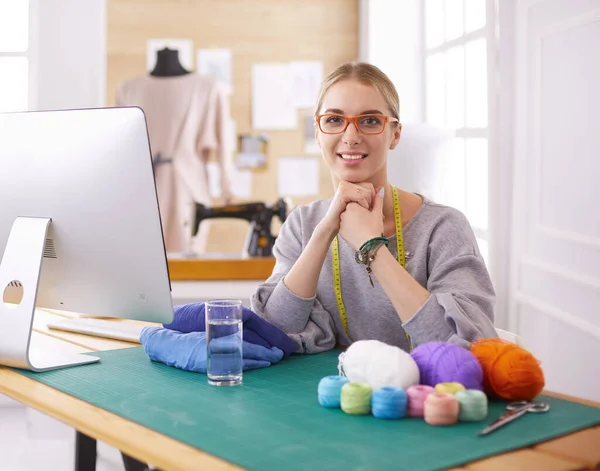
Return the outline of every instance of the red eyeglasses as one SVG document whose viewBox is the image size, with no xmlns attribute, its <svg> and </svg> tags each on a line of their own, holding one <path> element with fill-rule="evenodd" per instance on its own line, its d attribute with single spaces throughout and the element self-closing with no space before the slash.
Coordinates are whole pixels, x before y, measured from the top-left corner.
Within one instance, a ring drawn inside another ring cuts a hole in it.
<svg viewBox="0 0 600 471">
<path fill-rule="evenodd" d="M 357 116 L 347 116 L 336 114 L 324 114 L 316 116 L 316 122 L 320 130 L 325 134 L 339 134 L 344 133 L 351 122 L 354 124 L 359 133 L 367 135 L 375 135 L 380 134 L 384 131 L 385 127 L 388 122 L 399 122 L 398 118 L 377 114 L 369 114 Z"/>
</svg>

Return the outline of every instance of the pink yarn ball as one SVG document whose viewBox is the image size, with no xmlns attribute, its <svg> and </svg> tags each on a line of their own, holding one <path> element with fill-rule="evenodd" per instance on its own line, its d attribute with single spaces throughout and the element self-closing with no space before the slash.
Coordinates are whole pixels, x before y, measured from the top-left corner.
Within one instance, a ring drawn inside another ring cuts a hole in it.
<svg viewBox="0 0 600 471">
<path fill-rule="evenodd" d="M 407 401 L 407 414 L 412 417 L 424 417 L 424 405 L 425 401 L 429 395 L 435 392 L 434 388 L 430 386 L 421 384 L 419 385 L 413 385 L 406 389 Z"/>
<path fill-rule="evenodd" d="M 420 383 L 434 387 L 439 383 L 454 382 L 460 383 L 467 389 L 483 390 L 483 371 L 481 365 L 475 356 L 468 350 L 456 344 L 441 342 L 428 342 L 418 346 L 412 351 L 411 355 L 419 367 L 420 377 Z"/>
</svg>

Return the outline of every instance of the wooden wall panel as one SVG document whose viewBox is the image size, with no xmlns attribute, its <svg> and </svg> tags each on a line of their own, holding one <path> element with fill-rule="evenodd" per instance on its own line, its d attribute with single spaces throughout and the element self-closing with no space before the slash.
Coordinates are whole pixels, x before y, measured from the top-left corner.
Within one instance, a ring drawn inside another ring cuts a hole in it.
<svg viewBox="0 0 600 471">
<path fill-rule="evenodd" d="M 234 88 L 231 98 L 231 111 L 238 133 L 251 133 L 251 72 L 253 63 L 286 62 L 296 60 L 323 60 L 325 75 L 341 63 L 358 59 L 358 0 L 107 0 L 107 105 L 114 104 L 115 88 L 121 81 L 146 72 L 146 40 L 153 38 L 188 38 L 194 41 L 194 50 L 201 48 L 227 48 L 232 50 L 232 60 Z M 283 156 L 303 156 L 303 122 L 299 113 L 298 129 L 290 131 L 266 131 L 270 138 L 268 169 L 253 173 L 253 188 L 252 199 L 273 202 L 277 199 L 277 158 Z M 209 252 L 233 252 L 241 250 L 248 225 L 244 222 L 213 221 L 208 246 Z M 329 173 L 321 161 L 319 198 L 330 197 L 332 192 Z M 305 204 L 314 198 L 293 199 L 293 204 Z"/>
</svg>

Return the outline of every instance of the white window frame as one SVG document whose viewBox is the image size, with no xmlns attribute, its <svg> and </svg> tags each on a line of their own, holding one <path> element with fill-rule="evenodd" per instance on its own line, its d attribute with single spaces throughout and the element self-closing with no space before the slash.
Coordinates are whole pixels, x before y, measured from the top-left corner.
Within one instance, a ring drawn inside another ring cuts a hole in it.
<svg viewBox="0 0 600 471">
<path fill-rule="evenodd" d="M 39 40 L 39 7 L 38 2 L 41 0 L 29 0 L 29 26 L 28 59 L 29 66 L 28 71 L 28 87 L 29 91 L 28 96 L 29 100 L 28 105 L 28 110 L 34 110 L 38 108 L 38 89 L 37 85 L 38 73 L 38 49 L 37 45 Z"/>
<path fill-rule="evenodd" d="M 24 51 L 14 52 L 0 51 L 0 58 L 13 57 L 23 57 L 27 59 L 27 77 L 28 85 L 27 110 L 31 110 L 35 108 L 37 97 L 35 82 L 36 71 L 35 52 L 35 42 L 37 23 L 36 9 L 38 0 L 19 0 L 22 1 L 27 1 L 29 5 L 28 14 L 28 40 L 27 49 Z"/>
<path fill-rule="evenodd" d="M 488 193 L 488 229 L 472 226 L 476 237 L 488 243 L 488 250 L 487 257 L 490 266 L 494 264 L 493 249 L 490 243 L 490 234 L 494 225 L 492 207 L 493 207 L 492 194 L 493 185 L 491 175 L 493 171 L 495 160 L 495 141 L 494 137 L 495 119 L 495 77 L 497 49 L 495 0 L 479 0 L 486 2 L 486 24 L 480 28 L 450 40 L 445 40 L 439 45 L 429 48 L 426 43 L 426 0 L 421 0 L 422 62 L 422 76 L 427 84 L 427 59 L 434 54 L 445 52 L 455 46 L 464 46 L 469 42 L 482 38 L 486 39 L 488 113 L 486 127 L 468 127 L 466 121 L 461 128 L 454 129 L 455 138 L 486 138 L 488 145 L 488 179 L 487 183 Z M 427 86 L 422 88 L 422 114 L 427 122 Z M 463 25 L 465 20 L 464 9 L 463 11 Z M 465 95 L 465 111 L 466 109 L 466 93 Z M 444 9 L 447 2 L 443 2 Z"/>
</svg>

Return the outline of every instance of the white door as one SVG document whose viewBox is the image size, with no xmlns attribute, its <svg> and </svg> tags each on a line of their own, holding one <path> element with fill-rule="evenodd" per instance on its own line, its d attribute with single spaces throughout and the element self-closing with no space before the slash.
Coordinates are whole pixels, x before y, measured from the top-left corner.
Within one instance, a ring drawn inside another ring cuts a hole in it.
<svg viewBox="0 0 600 471">
<path fill-rule="evenodd" d="M 500 15 L 500 31 L 510 35 L 514 31 L 514 70 L 513 135 L 514 139 L 511 265 L 509 292 L 509 327 L 524 337 L 525 346 L 541 360 L 548 389 L 600 401 L 600 0 L 518 0 L 512 4 L 510 15 Z"/>
</svg>

